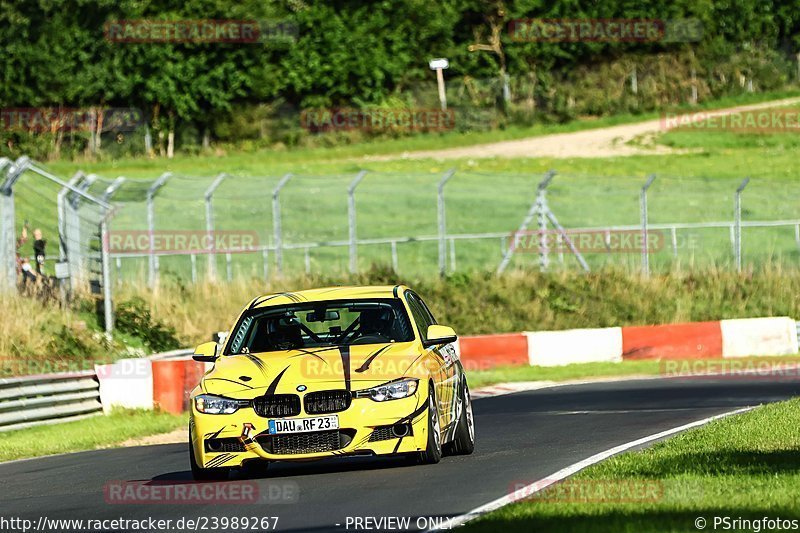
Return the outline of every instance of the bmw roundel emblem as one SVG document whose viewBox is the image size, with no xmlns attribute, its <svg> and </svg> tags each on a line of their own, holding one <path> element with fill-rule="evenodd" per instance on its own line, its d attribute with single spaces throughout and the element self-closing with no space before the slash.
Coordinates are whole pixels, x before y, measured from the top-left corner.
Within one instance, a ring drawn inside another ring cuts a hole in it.
<svg viewBox="0 0 800 533">
<path fill-rule="evenodd" d="M 302 392 L 306 390 L 307 388 L 306 386 L 301 384 L 302 385 L 297 386 L 296 390 L 299 392 Z"/>
</svg>

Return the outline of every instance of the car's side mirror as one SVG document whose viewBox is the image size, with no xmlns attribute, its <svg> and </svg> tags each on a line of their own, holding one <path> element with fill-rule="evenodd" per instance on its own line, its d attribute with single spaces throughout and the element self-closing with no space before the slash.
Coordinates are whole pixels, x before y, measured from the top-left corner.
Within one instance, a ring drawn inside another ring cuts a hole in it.
<svg viewBox="0 0 800 533">
<path fill-rule="evenodd" d="M 206 342 L 197 346 L 192 357 L 195 361 L 204 362 L 214 362 L 217 358 L 217 350 L 218 346 L 216 342 Z"/>
<path fill-rule="evenodd" d="M 457 340 L 457 336 L 454 330 L 448 326 L 438 325 L 430 325 L 427 331 L 427 340 L 422 341 L 425 348 L 433 346 L 446 344 L 454 342 Z"/>
</svg>

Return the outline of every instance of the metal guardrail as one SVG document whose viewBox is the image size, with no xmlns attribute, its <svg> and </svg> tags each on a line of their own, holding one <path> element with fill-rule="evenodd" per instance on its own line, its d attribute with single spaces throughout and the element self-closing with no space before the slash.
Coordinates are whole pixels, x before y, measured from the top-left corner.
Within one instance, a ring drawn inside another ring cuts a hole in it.
<svg viewBox="0 0 800 533">
<path fill-rule="evenodd" d="M 27 428 L 32 426 L 79 419 L 103 412 L 99 394 L 99 385 L 96 375 L 93 371 L 76 373 L 67 373 L 0 379 L 0 432 Z"/>
<path fill-rule="evenodd" d="M 155 360 L 160 360 L 183 359 L 189 357 L 194 353 L 194 349 L 190 348 L 183 348 L 170 351 L 153 354 L 147 357 L 148 359 Z"/>
<path fill-rule="evenodd" d="M 0 379 L 0 432 L 22 429 L 29 427 L 75 420 L 102 413 L 103 409 L 100 398 L 98 377 L 94 371 L 82 371 Z M 179 349 L 148 356 L 153 360 L 164 360 L 185 358 L 192 355 L 193 349 Z"/>
</svg>

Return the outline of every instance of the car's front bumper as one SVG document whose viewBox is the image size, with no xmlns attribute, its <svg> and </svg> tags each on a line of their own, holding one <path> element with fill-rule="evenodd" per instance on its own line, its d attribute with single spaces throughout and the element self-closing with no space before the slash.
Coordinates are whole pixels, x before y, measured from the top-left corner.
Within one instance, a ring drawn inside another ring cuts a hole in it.
<svg viewBox="0 0 800 533">
<path fill-rule="evenodd" d="M 211 415 L 198 412 L 192 401 L 191 412 L 190 435 L 196 463 L 203 468 L 224 467 L 237 467 L 250 460 L 262 459 L 295 461 L 349 455 L 377 455 L 400 454 L 425 450 L 427 439 L 427 395 L 425 391 L 418 391 L 415 395 L 407 398 L 382 402 L 376 402 L 368 398 L 354 398 L 349 408 L 338 413 L 339 431 L 345 433 L 340 442 L 345 445 L 328 451 L 309 451 L 323 436 L 312 433 L 300 433 L 291 435 L 304 436 L 300 445 L 290 451 L 294 453 L 273 453 L 269 444 L 271 437 L 267 436 L 268 418 L 257 415 L 251 407 L 241 408 L 235 413 L 227 415 Z M 411 435 L 397 438 L 390 434 L 384 440 L 370 440 L 376 427 L 385 428 L 399 423 L 410 425 Z M 257 450 L 246 449 L 241 439 L 246 424 L 251 424 L 253 428 L 251 432 L 259 446 Z M 215 445 L 223 444 L 222 448 L 214 451 L 207 448 L 206 441 L 212 440 Z M 296 418 L 325 415 L 311 415 L 301 412 Z M 286 451 L 285 440 L 281 450 Z"/>
</svg>

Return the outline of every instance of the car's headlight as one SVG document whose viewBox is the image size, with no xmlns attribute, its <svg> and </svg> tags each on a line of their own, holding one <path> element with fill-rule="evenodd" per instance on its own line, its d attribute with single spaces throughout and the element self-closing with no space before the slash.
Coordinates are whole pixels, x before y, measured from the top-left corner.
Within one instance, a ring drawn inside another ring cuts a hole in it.
<svg viewBox="0 0 800 533">
<path fill-rule="evenodd" d="M 249 405 L 248 400 L 238 400 L 205 394 L 195 396 L 194 400 L 197 411 L 206 414 L 231 414 L 235 412 L 241 407 L 245 407 Z"/>
<path fill-rule="evenodd" d="M 417 391 L 418 379 L 405 379 L 388 383 L 375 387 L 354 392 L 354 396 L 358 398 L 368 397 L 375 401 L 380 402 L 408 397 L 413 395 Z"/>
</svg>

